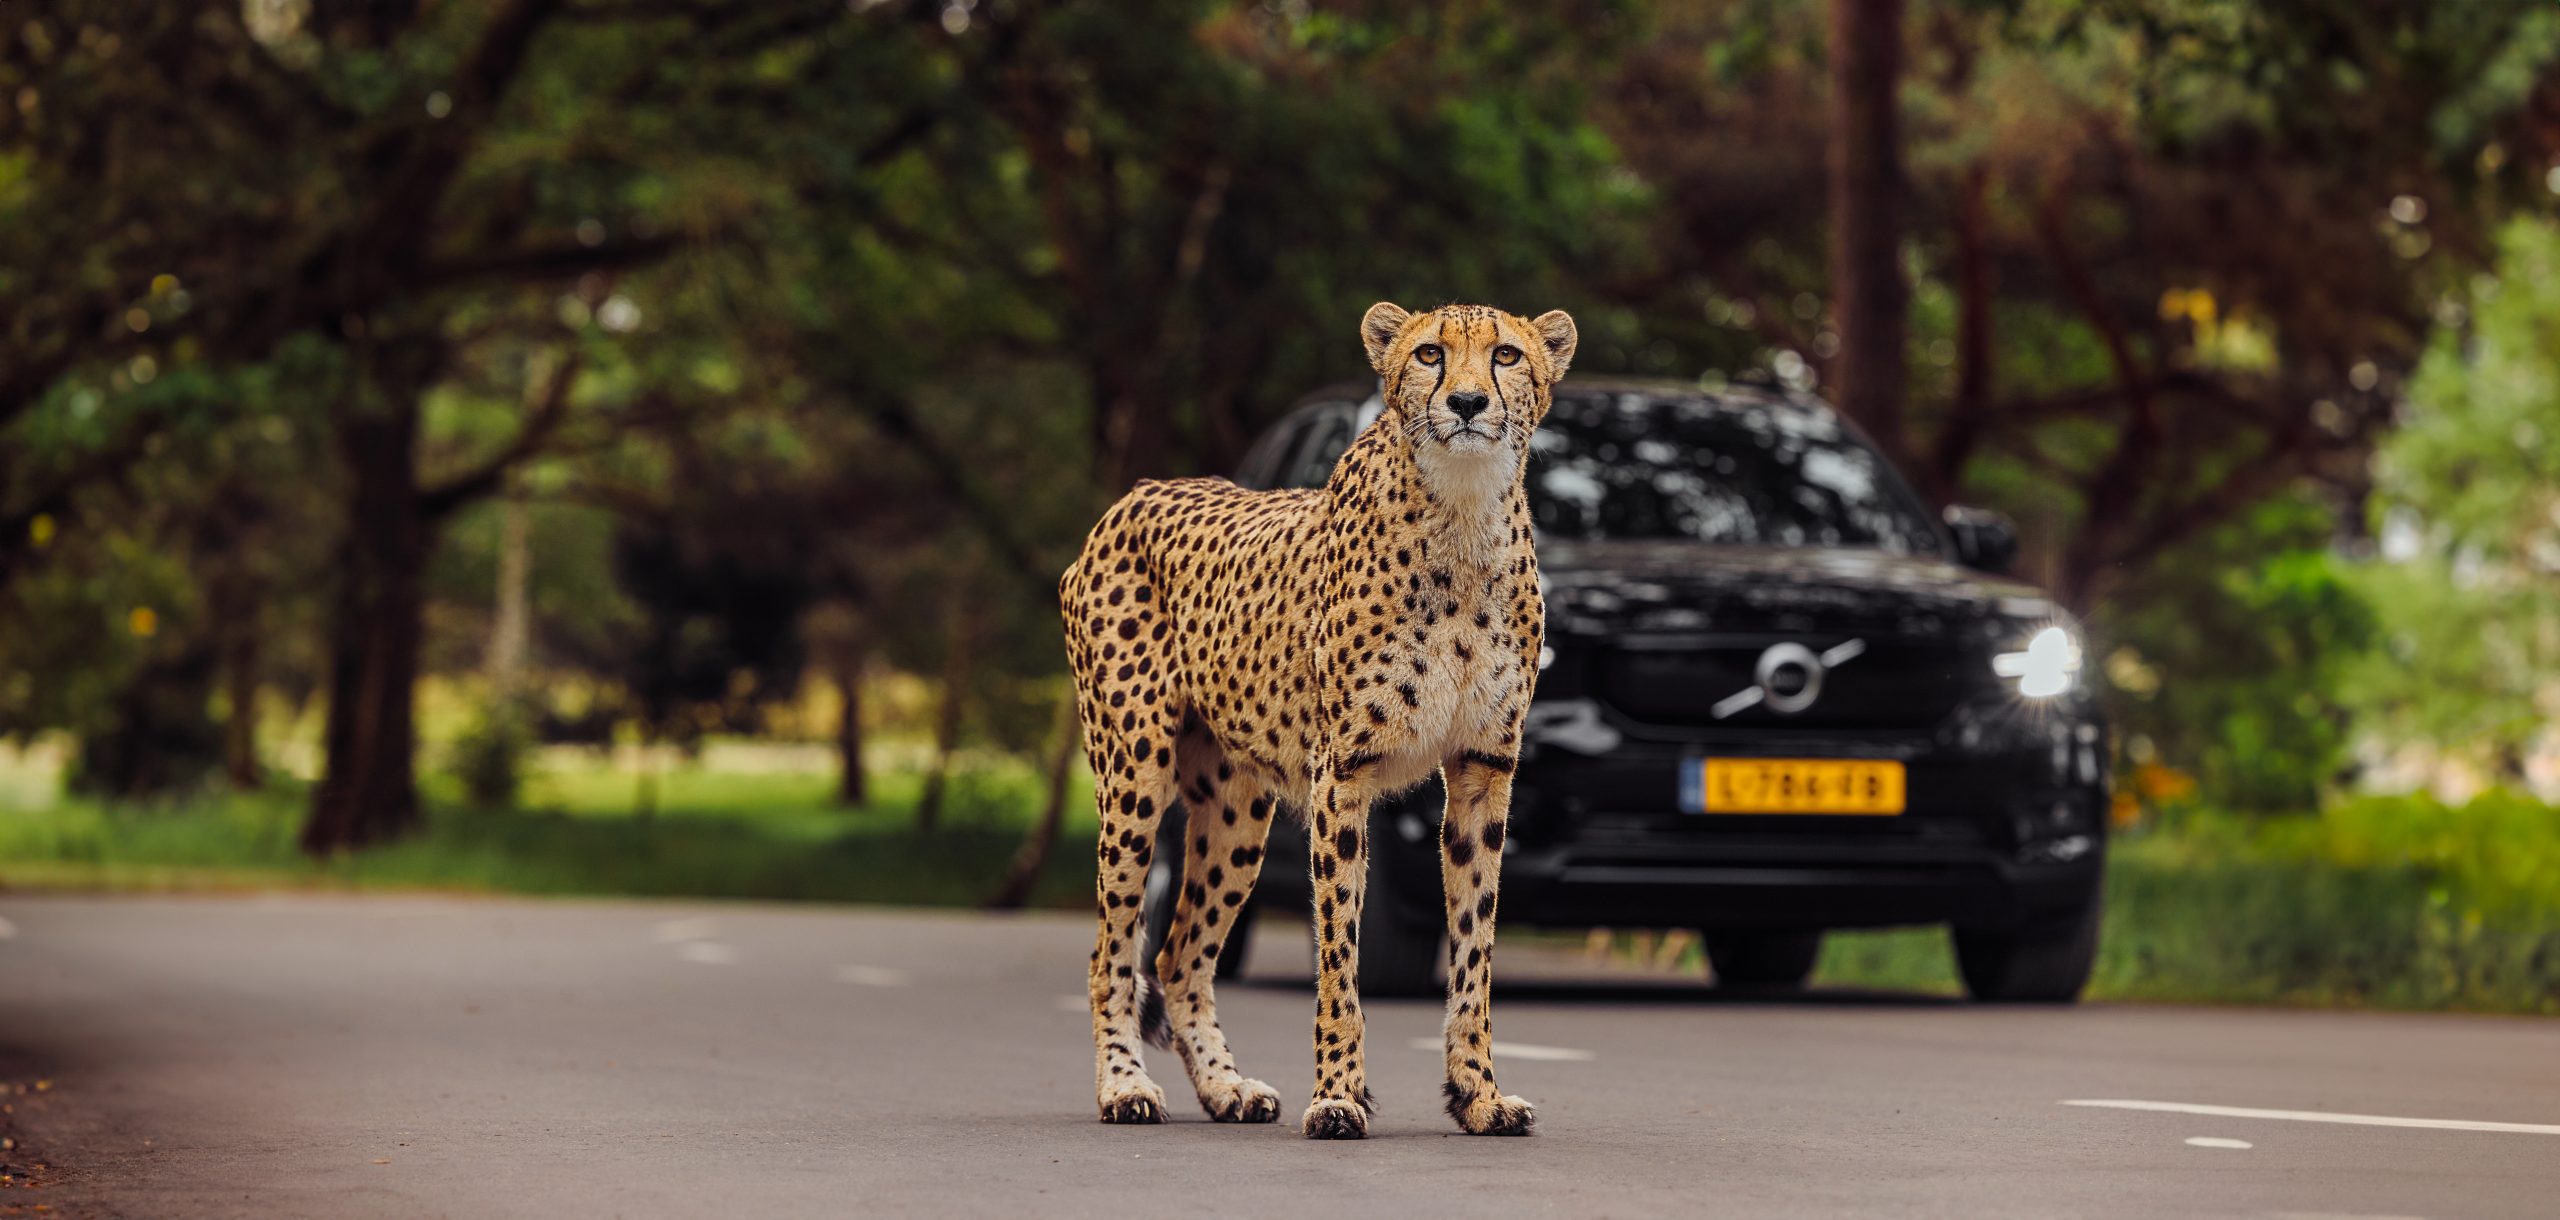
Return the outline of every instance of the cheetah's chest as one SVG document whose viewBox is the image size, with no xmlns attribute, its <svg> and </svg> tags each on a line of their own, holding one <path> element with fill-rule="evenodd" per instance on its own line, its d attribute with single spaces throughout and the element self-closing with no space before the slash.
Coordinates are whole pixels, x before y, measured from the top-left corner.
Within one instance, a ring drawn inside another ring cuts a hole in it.
<svg viewBox="0 0 2560 1220">
<path fill-rule="evenodd" d="M 1439 591 L 1407 615 L 1405 623 L 1380 649 L 1374 663 L 1351 677 L 1353 699 L 1374 738 L 1370 750 L 1382 756 L 1387 784 L 1397 786 L 1426 778 L 1449 754 L 1500 733 L 1525 697 L 1518 642 L 1504 612 L 1509 600 L 1503 582 L 1478 580 Z"/>
</svg>

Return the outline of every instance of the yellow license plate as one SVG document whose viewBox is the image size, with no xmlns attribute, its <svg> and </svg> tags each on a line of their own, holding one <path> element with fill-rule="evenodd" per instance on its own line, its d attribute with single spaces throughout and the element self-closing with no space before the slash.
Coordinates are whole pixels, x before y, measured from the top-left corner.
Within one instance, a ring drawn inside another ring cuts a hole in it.
<svg viewBox="0 0 2560 1220">
<path fill-rule="evenodd" d="M 1702 810 L 1707 813 L 1865 815 L 1896 816 L 1906 809 L 1905 767 L 1900 761 L 1811 759 L 1711 758 L 1703 761 Z"/>
</svg>

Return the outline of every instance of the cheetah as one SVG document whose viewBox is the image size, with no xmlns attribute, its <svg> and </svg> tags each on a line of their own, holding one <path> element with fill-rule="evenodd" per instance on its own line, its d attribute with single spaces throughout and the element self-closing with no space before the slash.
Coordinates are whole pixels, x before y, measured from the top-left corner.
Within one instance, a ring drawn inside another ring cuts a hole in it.
<svg viewBox="0 0 2560 1220">
<path fill-rule="evenodd" d="M 1060 582 L 1062 616 L 1099 810 L 1097 932 L 1089 973 L 1098 1108 L 1104 1123 L 1162 1123 L 1167 1102 L 1142 1065 L 1140 1038 L 1180 1055 L 1204 1110 L 1217 1122 L 1276 1122 L 1282 1108 L 1275 1090 L 1238 1072 L 1214 1013 L 1214 963 L 1259 872 L 1271 820 L 1284 807 L 1308 819 L 1319 979 L 1314 1039 L 1316 1082 L 1300 1131 L 1315 1139 L 1364 1139 L 1375 1105 L 1366 1083 L 1357 972 L 1370 806 L 1439 774 L 1448 793 L 1440 834 L 1449 944 L 1445 1033 L 1447 1111 L 1469 1134 L 1528 1135 L 1533 1105 L 1495 1088 L 1488 1002 L 1501 847 L 1543 633 L 1543 604 L 1522 477 L 1530 439 L 1577 347 L 1576 325 L 1560 310 L 1528 320 L 1488 307 L 1451 305 L 1416 315 L 1384 301 L 1366 311 L 1360 330 L 1385 403 L 1317 490 L 1247 491 L 1216 477 L 1141 482 L 1107 511 Z M 1178 795 L 1190 812 L 1175 920 L 1155 961 L 1142 964 L 1141 896 L 1161 817 Z"/>
</svg>

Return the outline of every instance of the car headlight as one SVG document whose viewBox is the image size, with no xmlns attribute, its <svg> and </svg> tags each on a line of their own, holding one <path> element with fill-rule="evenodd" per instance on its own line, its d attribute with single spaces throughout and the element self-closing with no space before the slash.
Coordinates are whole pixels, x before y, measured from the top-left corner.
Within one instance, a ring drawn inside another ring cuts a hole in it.
<svg viewBox="0 0 2560 1220">
<path fill-rule="evenodd" d="M 1998 676 L 2015 680 L 2019 695 L 2033 699 L 2053 698 L 2072 690 L 2077 684 L 2083 660 L 2081 646 L 2068 630 L 2058 625 L 2044 627 L 2029 638 L 2022 650 L 1996 654 L 1992 659 L 1992 668 Z"/>
</svg>

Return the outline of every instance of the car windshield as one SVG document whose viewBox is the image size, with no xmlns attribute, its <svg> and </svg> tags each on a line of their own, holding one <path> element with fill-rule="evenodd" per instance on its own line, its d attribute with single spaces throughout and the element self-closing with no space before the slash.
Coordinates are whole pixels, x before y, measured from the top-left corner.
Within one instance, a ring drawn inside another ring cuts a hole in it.
<svg viewBox="0 0 2560 1220">
<path fill-rule="evenodd" d="M 1562 540 L 1685 539 L 1736 545 L 1849 547 L 1910 554 L 1939 554 L 1942 543 L 1924 511 L 1877 453 L 1825 412 L 1775 403 L 1618 393 L 1559 397 L 1534 437 L 1527 481 L 1535 523 L 1544 537 Z"/>
</svg>

